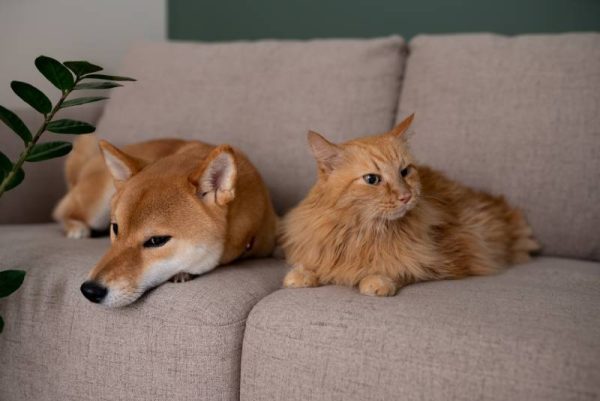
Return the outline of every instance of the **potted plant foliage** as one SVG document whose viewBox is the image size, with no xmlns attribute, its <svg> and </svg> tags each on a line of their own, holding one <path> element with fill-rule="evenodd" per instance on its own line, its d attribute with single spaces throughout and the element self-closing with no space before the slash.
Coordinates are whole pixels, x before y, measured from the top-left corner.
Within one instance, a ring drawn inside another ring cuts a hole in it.
<svg viewBox="0 0 600 401">
<path fill-rule="evenodd" d="M 25 178 L 24 164 L 38 162 L 66 155 L 72 150 L 72 143 L 65 141 L 52 141 L 39 143 L 41 136 L 45 133 L 78 135 L 95 132 L 95 127 L 87 122 L 68 119 L 55 119 L 55 115 L 62 109 L 108 99 L 104 96 L 88 96 L 69 98 L 73 93 L 82 90 L 101 90 L 122 86 L 118 81 L 136 81 L 127 77 L 98 74 L 104 68 L 85 61 L 67 61 L 63 63 L 46 56 L 39 56 L 35 61 L 35 65 L 41 74 L 59 90 L 61 95 L 55 104 L 41 91 L 30 84 L 19 81 L 11 81 L 11 87 L 15 94 L 43 116 L 43 121 L 37 130 L 31 131 L 15 113 L 0 105 L 0 120 L 10 128 L 24 143 L 23 150 L 14 162 L 0 150 L 0 197 L 20 184 Z M 0 272 L 0 298 L 8 296 L 20 287 L 25 277 L 25 270 L 5 270 Z M 3 329 L 5 323 L 0 315 L 0 333 Z"/>
</svg>

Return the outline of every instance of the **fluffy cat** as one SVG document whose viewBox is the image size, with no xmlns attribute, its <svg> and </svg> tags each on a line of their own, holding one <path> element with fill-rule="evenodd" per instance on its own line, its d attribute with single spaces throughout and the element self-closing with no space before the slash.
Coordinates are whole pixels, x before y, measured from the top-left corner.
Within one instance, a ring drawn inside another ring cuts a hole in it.
<svg viewBox="0 0 600 401">
<path fill-rule="evenodd" d="M 529 254 L 540 247 L 532 237 L 532 231 L 519 211 L 509 205 L 503 198 L 468 188 L 425 166 L 416 164 L 408 149 L 405 134 L 413 119 L 412 114 L 387 134 L 361 138 L 337 145 L 329 142 L 319 134 L 309 131 L 308 140 L 319 169 L 318 180 L 305 199 L 281 221 L 281 244 L 287 260 L 293 267 L 284 280 L 284 286 L 289 288 L 308 287 L 330 284 L 357 286 L 363 295 L 392 296 L 402 286 L 419 281 L 460 278 L 465 276 L 493 274 L 505 266 L 529 260 Z"/>
</svg>

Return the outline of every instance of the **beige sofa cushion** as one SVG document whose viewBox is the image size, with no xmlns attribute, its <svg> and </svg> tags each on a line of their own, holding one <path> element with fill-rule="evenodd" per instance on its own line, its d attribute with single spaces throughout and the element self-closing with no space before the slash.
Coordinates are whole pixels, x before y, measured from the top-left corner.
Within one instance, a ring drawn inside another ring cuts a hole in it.
<svg viewBox="0 0 600 401">
<path fill-rule="evenodd" d="M 396 297 L 382 298 L 362 296 L 354 289 L 329 286 L 320 288 L 280 290 L 261 300 L 248 316 L 242 353 L 241 401 L 266 400 L 311 401 L 340 400 L 428 400 L 435 401 L 458 400 L 526 400 L 533 401 L 594 400 L 600 395 L 600 263 L 553 258 L 538 258 L 532 262 L 509 270 L 497 276 L 417 284 L 404 287 Z"/>
<path fill-rule="evenodd" d="M 506 195 L 515 204 L 524 209 L 546 254 L 600 260 L 600 34 L 573 34 L 520 36 L 511 38 L 487 34 L 475 35 L 420 36 L 412 39 L 397 121 L 409 113 L 416 112 L 415 129 L 412 145 L 418 159 L 445 171 L 451 176 L 473 186 Z"/>
<path fill-rule="evenodd" d="M 131 305 L 120 309 L 109 309 L 87 301 L 78 289 L 88 273 L 107 248 L 108 239 L 71 240 L 64 238 L 57 225 L 0 225 L 0 268 L 20 268 L 28 271 L 23 287 L 9 297 L 0 299 L 0 315 L 4 318 L 5 326 L 0 338 L 0 383 L 2 401 L 73 400 L 238 400 L 242 339 L 247 315 L 258 300 L 280 287 L 285 268 L 282 261 L 271 259 L 252 260 L 226 267 L 222 267 L 189 282 L 180 284 L 166 283 Z"/>
<path fill-rule="evenodd" d="M 258 167 L 269 185 L 277 208 L 281 211 L 290 207 L 301 199 L 315 179 L 315 164 L 308 151 L 305 135 L 309 129 L 320 130 L 337 140 L 364 134 L 382 132 L 390 128 L 394 121 L 403 66 L 403 40 L 397 37 L 367 40 L 269 41 L 216 44 L 188 43 L 161 43 L 140 45 L 132 49 L 126 57 L 122 73 L 138 78 L 137 82 L 113 92 L 98 127 L 98 133 L 105 138 L 120 143 L 169 136 L 198 139 L 214 143 L 230 143 L 243 149 Z"/>
</svg>

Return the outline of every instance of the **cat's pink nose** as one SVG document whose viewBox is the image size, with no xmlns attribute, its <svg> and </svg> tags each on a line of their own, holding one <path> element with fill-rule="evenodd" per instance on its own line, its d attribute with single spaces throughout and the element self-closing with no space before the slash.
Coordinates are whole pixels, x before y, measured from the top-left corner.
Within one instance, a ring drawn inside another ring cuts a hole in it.
<svg viewBox="0 0 600 401">
<path fill-rule="evenodd" d="M 408 193 L 403 193 L 399 195 L 398 200 L 404 203 L 406 203 L 411 199 L 412 195 L 410 192 L 406 192 Z"/>
</svg>

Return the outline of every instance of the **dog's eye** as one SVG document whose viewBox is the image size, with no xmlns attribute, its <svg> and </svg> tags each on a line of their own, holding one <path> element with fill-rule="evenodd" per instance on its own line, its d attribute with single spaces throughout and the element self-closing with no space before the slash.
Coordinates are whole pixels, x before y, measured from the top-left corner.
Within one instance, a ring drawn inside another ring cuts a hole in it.
<svg viewBox="0 0 600 401">
<path fill-rule="evenodd" d="M 405 167 L 404 169 L 400 170 L 400 173 L 402 177 L 406 177 L 410 172 L 410 166 Z"/>
<path fill-rule="evenodd" d="M 147 248 L 151 248 L 160 247 L 167 243 L 172 237 L 170 236 L 153 236 L 143 243 L 143 247 Z"/>
<path fill-rule="evenodd" d="M 376 185 L 380 183 L 381 181 L 381 176 L 376 174 L 367 174 L 363 176 L 363 179 L 367 184 L 372 185 Z"/>
<path fill-rule="evenodd" d="M 112 230 L 114 235 L 117 236 L 118 234 L 118 224 L 114 223 L 111 224 L 111 228 Z"/>
</svg>

